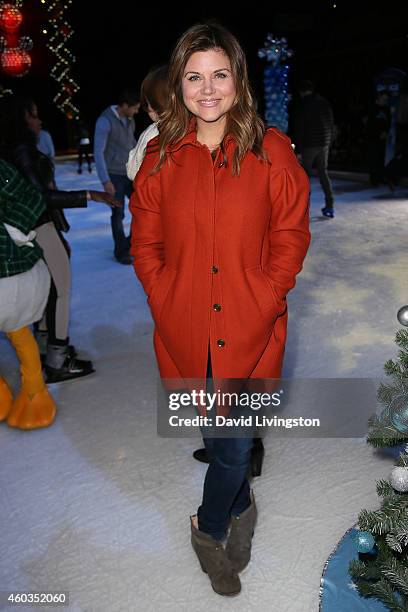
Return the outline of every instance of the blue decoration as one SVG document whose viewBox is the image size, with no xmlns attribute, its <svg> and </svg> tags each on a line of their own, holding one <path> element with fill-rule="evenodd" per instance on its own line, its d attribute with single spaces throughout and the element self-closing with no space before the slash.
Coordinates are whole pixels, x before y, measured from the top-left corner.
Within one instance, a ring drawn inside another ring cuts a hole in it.
<svg viewBox="0 0 408 612">
<path fill-rule="evenodd" d="M 364 598 L 360 596 L 353 581 L 348 571 L 350 561 L 359 557 L 352 539 L 356 533 L 356 529 L 352 528 L 346 532 L 334 550 L 329 557 L 325 565 L 321 581 L 320 596 L 320 612 L 387 612 L 388 608 L 381 602 L 375 598 Z"/>
<path fill-rule="evenodd" d="M 389 414 L 392 425 L 401 433 L 404 434 L 408 433 L 408 396 L 404 394 L 400 394 L 394 399 L 390 405 L 389 410 Z"/>
<path fill-rule="evenodd" d="M 283 132 L 287 132 L 288 128 L 288 105 L 290 98 L 288 91 L 288 78 L 289 68 L 288 61 L 293 55 L 293 51 L 289 49 L 286 38 L 275 38 L 272 34 L 268 34 L 264 47 L 258 51 L 259 58 L 265 58 L 268 63 L 264 70 L 265 110 L 265 119 L 267 125 L 277 127 Z"/>
<path fill-rule="evenodd" d="M 375 543 L 374 537 L 370 532 L 364 531 L 356 531 L 352 538 L 358 552 L 361 553 L 368 553 L 372 551 L 374 547 Z"/>
</svg>

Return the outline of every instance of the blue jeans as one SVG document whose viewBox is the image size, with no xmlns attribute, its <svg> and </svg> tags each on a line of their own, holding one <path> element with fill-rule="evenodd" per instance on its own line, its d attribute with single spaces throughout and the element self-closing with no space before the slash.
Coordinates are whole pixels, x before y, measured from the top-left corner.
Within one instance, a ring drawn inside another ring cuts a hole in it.
<svg viewBox="0 0 408 612">
<path fill-rule="evenodd" d="M 113 208 L 111 212 L 111 222 L 112 234 L 114 242 L 114 254 L 117 259 L 129 254 L 130 240 L 130 236 L 126 237 L 124 232 L 123 221 L 125 214 L 125 197 L 130 198 L 132 191 L 132 182 L 124 175 L 111 174 L 110 178 L 115 188 L 115 198 L 122 203 L 122 207 Z"/>
<path fill-rule="evenodd" d="M 245 511 L 251 504 L 249 483 L 246 477 L 249 469 L 253 437 L 229 438 L 203 437 L 204 442 L 210 461 L 204 483 L 202 503 L 197 512 L 199 529 L 217 540 L 222 540 L 226 535 L 231 515 L 238 515 Z M 212 379 L 211 359 L 208 355 L 207 379 Z"/>
</svg>

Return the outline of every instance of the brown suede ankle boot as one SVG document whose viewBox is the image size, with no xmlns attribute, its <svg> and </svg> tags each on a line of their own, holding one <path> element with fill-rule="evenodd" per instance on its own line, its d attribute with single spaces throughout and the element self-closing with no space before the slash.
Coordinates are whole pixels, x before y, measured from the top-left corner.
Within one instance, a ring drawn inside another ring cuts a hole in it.
<svg viewBox="0 0 408 612">
<path fill-rule="evenodd" d="M 251 548 L 253 535 L 257 517 L 257 511 L 253 491 L 251 491 L 251 505 L 242 513 L 238 516 L 231 516 L 231 528 L 226 546 L 226 551 L 228 558 L 231 562 L 234 569 L 237 573 L 241 572 L 249 563 L 251 556 Z"/>
<path fill-rule="evenodd" d="M 232 566 L 221 543 L 212 538 L 211 536 L 195 528 L 193 524 L 192 517 L 190 517 L 191 527 L 191 540 L 192 546 L 196 553 L 202 569 L 209 576 L 213 590 L 220 595 L 229 596 L 237 595 L 241 590 L 241 586 L 239 577 Z"/>
</svg>

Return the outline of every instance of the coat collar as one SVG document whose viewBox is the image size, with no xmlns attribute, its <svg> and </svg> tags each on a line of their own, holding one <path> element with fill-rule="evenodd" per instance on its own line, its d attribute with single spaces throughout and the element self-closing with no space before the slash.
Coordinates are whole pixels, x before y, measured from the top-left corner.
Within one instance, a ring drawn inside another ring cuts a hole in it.
<svg viewBox="0 0 408 612">
<path fill-rule="evenodd" d="M 195 117 L 191 117 L 189 124 L 188 129 L 185 136 L 182 139 L 175 143 L 169 144 L 167 148 L 168 152 L 172 153 L 178 150 L 182 147 L 186 145 L 190 144 L 194 146 L 203 146 L 197 140 L 197 121 Z M 235 142 L 234 138 L 228 133 L 223 139 L 225 150 L 231 142 Z"/>
</svg>

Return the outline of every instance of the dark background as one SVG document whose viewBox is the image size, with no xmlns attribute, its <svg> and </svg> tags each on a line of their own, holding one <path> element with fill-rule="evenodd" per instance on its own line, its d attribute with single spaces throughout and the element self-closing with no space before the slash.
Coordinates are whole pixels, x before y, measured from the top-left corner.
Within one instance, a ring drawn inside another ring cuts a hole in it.
<svg viewBox="0 0 408 612">
<path fill-rule="evenodd" d="M 223 5 L 218 8 L 208 2 L 205 9 L 153 4 L 148 12 L 148 5 L 122 2 L 117 4 L 75 0 L 67 12 L 67 19 L 76 32 L 68 44 L 76 56 L 74 75 L 81 88 L 74 100 L 92 130 L 97 116 L 107 105 L 115 103 L 118 90 L 125 86 L 138 87 L 149 68 L 166 61 L 179 35 L 192 24 L 207 18 L 216 18 L 237 36 L 246 52 L 252 84 L 263 112 L 263 72 L 265 60 L 258 58 L 257 51 L 263 45 L 268 32 L 286 37 L 295 54 L 290 63 L 290 90 L 294 97 L 292 104 L 296 102 L 296 82 L 302 78 L 311 78 L 320 93 L 329 99 L 333 106 L 337 124 L 345 141 L 360 138 L 359 126 L 373 99 L 375 76 L 385 69 L 392 67 L 408 72 L 408 10 L 403 2 L 384 2 L 377 6 L 372 3 L 311 1 L 307 6 L 292 2 L 271 2 L 264 6 L 253 3 Z M 24 21 L 23 32 L 34 39 L 33 65 L 29 75 L 20 79 L 1 78 L 2 83 L 17 92 L 29 93 L 37 100 L 42 117 L 53 136 L 58 150 L 74 146 L 68 122 L 52 102 L 57 88 L 49 76 L 53 61 L 46 48 L 41 30 L 46 24 L 47 12 L 37 0 L 26 0 L 23 7 Z M 137 129 L 141 130 L 150 122 L 142 110 L 137 117 Z M 339 164 L 353 162 L 353 152 L 348 152 Z"/>
</svg>

